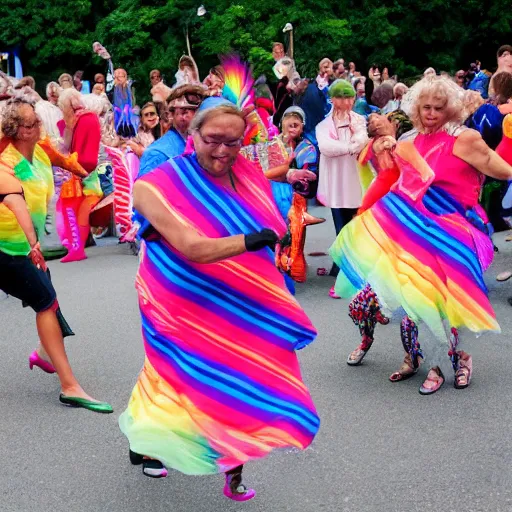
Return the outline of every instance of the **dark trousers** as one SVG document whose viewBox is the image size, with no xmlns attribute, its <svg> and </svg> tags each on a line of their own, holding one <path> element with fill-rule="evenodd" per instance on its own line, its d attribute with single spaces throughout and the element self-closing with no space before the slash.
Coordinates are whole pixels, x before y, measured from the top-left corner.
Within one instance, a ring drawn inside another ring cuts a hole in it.
<svg viewBox="0 0 512 512">
<path fill-rule="evenodd" d="M 357 208 L 331 208 L 336 234 L 337 237 L 340 232 L 344 226 L 350 222 L 357 212 Z M 334 262 L 330 272 L 330 276 L 337 276 L 339 272 L 339 268 Z"/>
</svg>

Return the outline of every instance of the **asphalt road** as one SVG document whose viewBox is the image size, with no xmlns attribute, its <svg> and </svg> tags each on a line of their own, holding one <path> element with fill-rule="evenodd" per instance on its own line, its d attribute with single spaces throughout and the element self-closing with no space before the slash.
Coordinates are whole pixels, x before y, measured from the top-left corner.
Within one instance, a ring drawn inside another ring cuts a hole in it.
<svg viewBox="0 0 512 512">
<path fill-rule="evenodd" d="M 106 416 L 63 407 L 58 403 L 59 380 L 36 369 L 29 372 L 27 358 L 37 342 L 33 312 L 23 309 L 15 299 L 0 300 L 1 349 L 0 365 L 1 415 L 0 424 L 0 512 L 170 512 L 282 512 L 417 512 L 512 512 L 511 428 L 512 354 L 512 309 L 505 300 L 512 292 L 511 283 L 497 284 L 493 277 L 512 263 L 512 243 L 504 243 L 502 234 L 495 237 L 501 250 L 486 277 L 503 334 L 465 337 L 465 348 L 473 354 L 475 373 L 470 389 L 455 390 L 447 362 L 445 386 L 433 397 L 421 397 L 417 390 L 427 369 L 421 369 L 418 377 L 394 385 L 387 379 L 402 361 L 398 316 L 389 326 L 377 328 L 377 340 L 361 368 L 346 366 L 346 356 L 358 343 L 357 331 L 347 316 L 347 301 L 330 299 L 327 294 L 333 278 L 316 276 L 316 268 L 329 266 L 328 257 L 309 257 L 310 275 L 307 284 L 299 286 L 297 296 L 319 330 L 318 340 L 300 353 L 304 377 L 309 385 L 322 421 L 321 431 L 310 449 L 301 453 L 279 453 L 246 466 L 246 481 L 256 488 L 258 495 L 251 503 L 236 504 L 222 497 L 222 476 L 192 478 L 173 472 L 164 480 L 150 480 L 129 463 L 127 442 L 118 429 L 117 418 L 124 408 L 144 359 L 134 284 L 137 260 L 126 247 L 110 243 L 88 250 L 89 260 L 71 264 L 50 263 L 63 312 L 78 336 L 67 341 L 70 358 L 82 385 L 93 395 L 112 403 L 116 413 Z M 335 231 L 330 220 L 325 225 L 308 228 L 307 252 L 328 249 Z"/>
</svg>

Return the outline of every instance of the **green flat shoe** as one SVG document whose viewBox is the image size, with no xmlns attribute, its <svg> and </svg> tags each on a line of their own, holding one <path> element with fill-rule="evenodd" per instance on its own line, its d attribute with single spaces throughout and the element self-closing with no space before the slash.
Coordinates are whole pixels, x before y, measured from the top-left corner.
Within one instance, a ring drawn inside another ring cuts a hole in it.
<svg viewBox="0 0 512 512">
<path fill-rule="evenodd" d="M 84 408 L 95 412 L 102 413 L 106 414 L 113 413 L 113 409 L 109 403 L 103 402 L 97 402 L 77 397 L 70 397 L 60 394 L 59 398 L 60 402 L 71 407 Z"/>
</svg>

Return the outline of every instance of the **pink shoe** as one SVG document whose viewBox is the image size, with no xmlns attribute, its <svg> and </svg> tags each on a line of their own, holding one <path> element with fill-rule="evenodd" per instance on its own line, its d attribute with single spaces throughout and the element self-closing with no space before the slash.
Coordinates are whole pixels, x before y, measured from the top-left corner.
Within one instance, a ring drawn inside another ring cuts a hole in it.
<svg viewBox="0 0 512 512">
<path fill-rule="evenodd" d="M 336 294 L 335 290 L 335 286 L 332 286 L 332 287 L 329 292 L 329 296 L 334 299 L 341 299 L 341 297 Z"/>
<path fill-rule="evenodd" d="M 35 349 L 29 357 L 29 368 L 32 370 L 34 366 L 38 367 L 48 374 L 56 373 L 56 371 L 52 364 L 46 361 L 40 357 Z"/>
<path fill-rule="evenodd" d="M 256 493 L 255 489 L 248 489 L 241 483 L 237 486 L 234 492 L 231 485 L 233 476 L 239 476 L 237 475 L 230 475 L 226 474 L 226 480 L 223 492 L 226 497 L 232 500 L 239 502 L 249 501 L 255 497 Z"/>
<path fill-rule="evenodd" d="M 68 254 L 59 261 L 63 263 L 80 261 L 87 259 L 87 255 L 83 249 L 81 250 L 68 252 Z"/>
</svg>

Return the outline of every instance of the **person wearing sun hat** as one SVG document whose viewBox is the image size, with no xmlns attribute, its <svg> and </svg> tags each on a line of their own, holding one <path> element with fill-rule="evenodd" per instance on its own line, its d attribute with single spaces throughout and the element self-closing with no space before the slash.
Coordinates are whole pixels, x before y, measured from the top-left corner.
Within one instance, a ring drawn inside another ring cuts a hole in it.
<svg viewBox="0 0 512 512">
<path fill-rule="evenodd" d="M 344 225 L 350 221 L 361 205 L 362 197 L 362 192 L 357 163 L 357 156 L 367 143 L 368 139 L 366 124 L 364 117 L 352 111 L 356 94 L 354 87 L 346 80 L 340 79 L 333 82 L 327 90 L 334 107 L 331 112 L 316 128 L 316 135 L 320 152 L 319 179 L 317 197 L 320 202 L 331 209 L 335 228 L 336 236 L 340 232 Z M 330 275 L 337 275 L 338 269 L 334 264 Z"/>
</svg>

